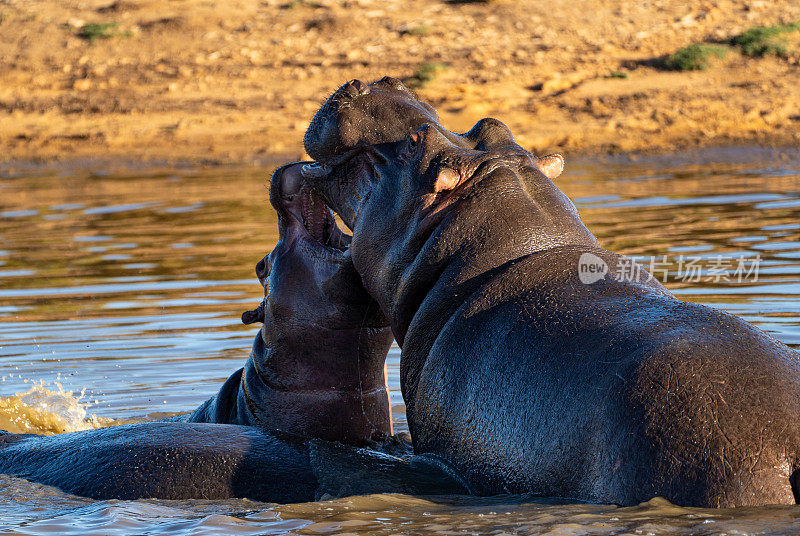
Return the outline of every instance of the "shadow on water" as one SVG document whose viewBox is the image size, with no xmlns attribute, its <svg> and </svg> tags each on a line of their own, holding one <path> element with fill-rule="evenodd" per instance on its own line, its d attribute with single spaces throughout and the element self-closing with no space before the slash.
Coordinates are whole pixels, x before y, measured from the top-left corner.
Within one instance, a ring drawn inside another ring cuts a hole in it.
<svg viewBox="0 0 800 536">
<path fill-rule="evenodd" d="M 146 419 L 191 409 L 211 395 L 248 354 L 255 328 L 240 325 L 239 315 L 259 302 L 262 294 L 252 267 L 277 241 L 275 218 L 267 202 L 267 168 L 139 170 L 108 174 L 74 170 L 25 172 L 0 176 L 0 422 L 27 422 L 28 429 L 51 432 Z M 723 151 L 680 158 L 570 162 L 557 184 L 575 201 L 583 219 L 607 249 L 636 257 L 684 299 L 708 304 L 737 314 L 798 349 L 800 341 L 800 157 L 750 151 L 735 158 Z M 797 534 L 800 512 L 797 508 L 759 508 L 730 511 L 679 508 L 657 499 L 633 508 L 533 500 L 529 497 L 469 498 L 453 496 L 433 500 L 397 495 L 378 495 L 279 507 L 248 501 L 90 501 L 11 477 L 0 476 L 0 526 L 6 534 L 192 534 L 220 531 L 235 534 Z M 407 430 L 399 387 L 399 350 L 393 347 L 388 359 L 396 430 Z M 739 257 L 759 259 L 758 276 L 736 281 L 731 263 Z M 688 259 L 696 258 L 701 270 L 686 278 Z"/>
</svg>

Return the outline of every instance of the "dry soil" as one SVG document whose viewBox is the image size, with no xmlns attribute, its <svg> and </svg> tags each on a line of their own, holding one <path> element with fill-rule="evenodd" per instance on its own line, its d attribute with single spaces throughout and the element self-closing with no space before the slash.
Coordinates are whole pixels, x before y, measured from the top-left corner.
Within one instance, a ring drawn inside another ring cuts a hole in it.
<svg viewBox="0 0 800 536">
<path fill-rule="evenodd" d="M 732 144 L 800 145 L 800 74 L 797 33 L 789 38 L 791 52 L 785 57 L 749 58 L 732 48 L 727 57 L 703 71 L 679 72 L 663 69 L 662 59 L 688 43 L 723 42 L 751 27 L 800 20 L 798 0 L 620 1 L 613 0 L 449 2 L 442 1 L 154 0 L 0 0 L 0 162 L 49 162 L 68 159 L 116 159 L 133 162 L 257 163 L 281 155 L 302 156 L 302 134 L 316 108 L 331 91 L 350 78 L 369 80 L 388 74 L 418 82 L 418 95 L 438 108 L 447 127 L 464 131 L 482 116 L 494 116 L 506 122 L 523 145 L 537 152 L 587 153 L 633 151 L 671 151 L 677 148 Z M 91 24 L 111 24 L 94 30 L 104 35 L 91 39 Z"/>
</svg>

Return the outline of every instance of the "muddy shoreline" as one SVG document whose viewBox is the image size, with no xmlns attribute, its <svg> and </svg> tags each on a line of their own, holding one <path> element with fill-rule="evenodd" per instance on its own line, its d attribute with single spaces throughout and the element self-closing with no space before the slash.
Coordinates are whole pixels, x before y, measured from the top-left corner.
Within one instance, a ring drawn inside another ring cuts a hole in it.
<svg viewBox="0 0 800 536">
<path fill-rule="evenodd" d="M 6 168 L 27 164 L 65 166 L 125 163 L 133 166 L 266 165 L 281 158 L 303 158 L 302 135 L 315 109 L 340 83 L 355 77 L 367 80 L 390 74 L 410 81 L 421 98 L 436 106 L 448 128 L 462 132 L 482 117 L 493 116 L 507 123 L 522 145 L 538 153 L 561 151 L 570 157 L 624 154 L 663 154 L 703 147 L 753 146 L 790 148 L 800 146 L 800 32 L 786 33 L 786 53 L 753 58 L 727 42 L 751 28 L 800 21 L 800 4 L 787 0 L 714 0 L 692 3 L 662 0 L 645 3 L 581 0 L 546 7 L 532 1 L 499 0 L 458 4 L 441 1 L 337 1 L 241 0 L 225 3 L 196 0 L 93 0 L 58 2 L 51 0 L 6 0 L 0 6 L 0 160 Z M 706 70 L 676 71 L 665 68 L 664 59 L 686 45 L 709 43 L 726 48 L 725 57 L 712 61 Z"/>
</svg>

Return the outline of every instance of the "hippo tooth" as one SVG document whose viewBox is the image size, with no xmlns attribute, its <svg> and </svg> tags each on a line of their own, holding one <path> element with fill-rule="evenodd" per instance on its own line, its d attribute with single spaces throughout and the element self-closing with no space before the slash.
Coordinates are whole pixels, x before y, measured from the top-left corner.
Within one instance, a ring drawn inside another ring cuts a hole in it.
<svg viewBox="0 0 800 536">
<path fill-rule="evenodd" d="M 316 163 L 308 164 L 304 165 L 301 169 L 301 173 L 305 178 L 310 179 L 317 179 L 325 177 L 329 175 L 331 170 L 328 166 L 320 164 L 315 162 Z"/>
</svg>

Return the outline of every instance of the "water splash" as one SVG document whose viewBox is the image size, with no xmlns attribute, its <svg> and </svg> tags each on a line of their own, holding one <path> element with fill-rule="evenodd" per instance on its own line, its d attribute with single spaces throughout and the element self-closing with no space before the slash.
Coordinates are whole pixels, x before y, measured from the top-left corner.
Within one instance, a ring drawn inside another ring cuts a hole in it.
<svg viewBox="0 0 800 536">
<path fill-rule="evenodd" d="M 85 395 L 85 388 L 77 396 L 71 391 L 65 391 L 60 382 L 55 382 L 51 385 L 42 381 L 31 386 L 28 391 L 5 397 L 0 397 L 0 429 L 15 433 L 32 433 L 48 435 L 105 427 L 112 424 L 113 419 L 105 418 L 87 414 L 87 409 L 93 404 L 82 401 Z M 46 386 L 55 387 L 56 391 Z"/>
</svg>

